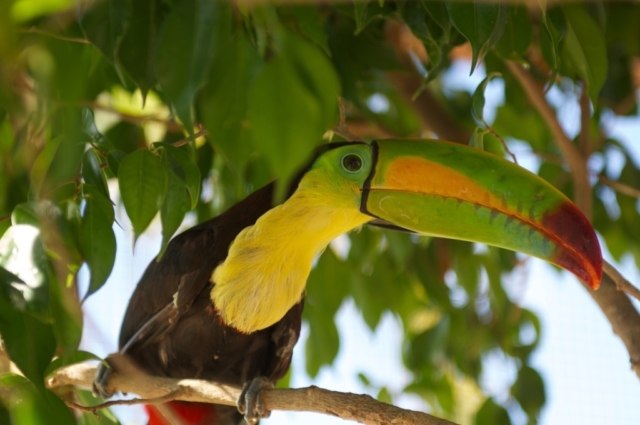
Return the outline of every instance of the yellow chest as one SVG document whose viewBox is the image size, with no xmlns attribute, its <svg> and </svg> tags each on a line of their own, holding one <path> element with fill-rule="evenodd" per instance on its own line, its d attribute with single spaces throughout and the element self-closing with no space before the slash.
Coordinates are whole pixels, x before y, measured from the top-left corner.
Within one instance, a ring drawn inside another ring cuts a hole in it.
<svg viewBox="0 0 640 425">
<path fill-rule="evenodd" d="M 300 301 L 315 257 L 324 250 L 332 239 L 367 222 L 371 218 L 352 208 L 336 208 L 315 203 L 304 197 L 295 195 L 287 201 L 264 214 L 254 225 L 244 229 L 230 246 L 228 257 L 213 272 L 212 279 L 214 283 L 211 298 L 224 322 L 244 333 L 251 333 L 270 326 L 280 320 L 293 305 Z"/>
</svg>

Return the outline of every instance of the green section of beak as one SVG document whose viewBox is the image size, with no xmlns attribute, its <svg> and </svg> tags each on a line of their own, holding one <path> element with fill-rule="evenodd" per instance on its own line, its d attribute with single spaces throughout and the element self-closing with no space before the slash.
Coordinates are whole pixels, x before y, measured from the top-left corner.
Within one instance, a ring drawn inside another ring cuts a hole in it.
<svg viewBox="0 0 640 425">
<path fill-rule="evenodd" d="M 437 141 L 384 140 L 377 143 L 377 161 L 364 189 L 362 210 L 383 220 L 418 233 L 483 243 L 522 252 L 545 260 L 571 271 L 594 287 L 598 286 L 601 276 L 602 260 L 598 241 L 594 231 L 584 216 L 562 193 L 534 174 L 499 157 L 461 145 Z"/>
</svg>

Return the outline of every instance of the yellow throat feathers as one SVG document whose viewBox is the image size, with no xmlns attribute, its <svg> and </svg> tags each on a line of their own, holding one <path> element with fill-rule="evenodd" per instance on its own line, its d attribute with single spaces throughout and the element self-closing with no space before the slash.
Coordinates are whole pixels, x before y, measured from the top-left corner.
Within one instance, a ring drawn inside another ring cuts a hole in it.
<svg viewBox="0 0 640 425">
<path fill-rule="evenodd" d="M 354 186 L 334 188 L 328 196 L 327 191 L 320 191 L 321 184 L 314 184 L 314 179 L 307 175 L 295 193 L 283 204 L 275 207 L 259 218 L 255 224 L 242 230 L 230 246 L 227 258 L 213 271 L 212 278 L 214 285 L 210 296 L 224 322 L 242 332 L 250 333 L 269 327 L 281 319 L 301 298 L 315 257 L 323 251 L 332 239 L 369 221 L 371 217 L 360 213 L 356 200 L 360 197 L 359 190 Z M 345 189 L 349 191 L 348 196 L 334 194 L 343 194 Z"/>
</svg>

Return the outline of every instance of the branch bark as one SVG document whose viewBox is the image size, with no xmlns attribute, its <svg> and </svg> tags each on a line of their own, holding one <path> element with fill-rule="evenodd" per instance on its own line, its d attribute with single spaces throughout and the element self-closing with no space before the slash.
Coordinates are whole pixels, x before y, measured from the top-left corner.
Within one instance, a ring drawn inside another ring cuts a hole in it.
<svg viewBox="0 0 640 425">
<path fill-rule="evenodd" d="M 454 423 L 425 413 L 402 409 L 376 400 L 367 395 L 336 392 L 312 386 L 307 388 L 293 389 L 270 389 L 263 392 L 262 399 L 268 410 L 304 411 L 327 414 L 369 425 L 392 424 L 397 425 L 455 425 Z M 236 387 L 195 379 L 176 379 L 149 376 L 123 364 L 119 365 L 109 378 L 109 388 L 125 393 L 134 393 L 142 397 L 140 403 L 151 404 L 155 402 L 166 402 L 170 399 L 194 402 L 210 403 L 235 406 L 241 390 Z M 48 378 L 46 385 L 51 389 L 67 386 L 90 388 L 96 373 L 96 367 L 88 364 L 76 364 L 59 369 Z M 171 393 L 174 397 L 165 397 Z"/>
<path fill-rule="evenodd" d="M 626 347 L 630 357 L 631 368 L 640 379 L 640 315 L 623 290 L 631 288 L 638 290 L 623 278 L 612 265 L 605 262 L 602 281 L 599 289 L 595 291 L 590 288 L 583 282 L 584 287 L 601 309 L 611 324 L 615 334 L 619 336 Z M 575 203 L 589 219 L 591 219 L 592 205 L 592 192 L 586 163 L 587 159 L 573 143 L 563 130 L 554 111 L 545 98 L 540 86 L 518 63 L 506 61 L 508 67 L 520 83 L 532 105 L 537 109 L 549 127 L 565 158 L 571 170 L 576 189 Z M 588 125 L 585 115 L 586 102 L 581 100 L 583 125 Z M 582 129 L 582 133 L 586 135 L 587 129 Z"/>
<path fill-rule="evenodd" d="M 574 201 L 590 221 L 592 214 L 592 194 L 586 161 L 580 151 L 566 134 L 560 124 L 555 112 L 544 97 L 542 87 L 535 81 L 533 77 L 522 68 L 522 66 L 512 61 L 505 61 L 507 66 L 519 82 L 531 103 L 539 112 L 549 127 L 572 172 L 575 185 L 575 192 Z"/>
</svg>

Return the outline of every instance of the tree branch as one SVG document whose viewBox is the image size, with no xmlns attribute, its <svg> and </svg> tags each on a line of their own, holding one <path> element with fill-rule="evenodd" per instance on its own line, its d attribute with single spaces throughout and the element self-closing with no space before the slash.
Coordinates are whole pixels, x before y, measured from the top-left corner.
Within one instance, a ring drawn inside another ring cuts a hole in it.
<svg viewBox="0 0 640 425">
<path fill-rule="evenodd" d="M 603 265 L 603 269 L 606 274 L 610 277 L 615 284 L 619 291 L 624 292 L 637 299 L 640 300 L 640 290 L 623 277 L 621 274 L 616 268 L 606 261 L 604 261 Z"/>
<path fill-rule="evenodd" d="M 264 391 L 262 397 L 266 408 L 270 410 L 303 411 L 326 414 L 370 425 L 392 424 L 399 425 L 454 425 L 454 423 L 425 413 L 402 409 L 376 400 L 369 396 L 331 391 L 312 386 L 307 388 L 293 389 L 272 389 Z M 120 392 L 137 394 L 143 398 L 136 401 L 123 401 L 127 404 L 140 403 L 149 404 L 174 400 L 219 404 L 235 406 L 240 393 L 240 388 L 212 383 L 208 381 L 189 379 L 176 379 L 149 376 L 119 361 L 109 380 L 109 388 Z M 46 386 L 52 389 L 64 386 L 74 386 L 90 388 L 96 373 L 96 366 L 84 364 L 76 364 L 57 370 L 47 379 Z M 109 402 L 101 408 L 121 403 Z M 85 405 L 81 410 L 88 410 Z M 87 408 L 93 412 L 93 407 Z"/>
<path fill-rule="evenodd" d="M 542 87 L 535 81 L 533 77 L 522 68 L 518 63 L 506 60 L 505 63 L 520 83 L 532 105 L 542 116 L 551 131 L 571 170 L 575 185 L 575 197 L 574 201 L 590 221 L 592 214 L 592 193 L 585 159 L 578 148 L 574 145 L 571 139 L 567 136 L 559 122 L 556 114 L 543 95 Z"/>
<path fill-rule="evenodd" d="M 640 198 L 640 190 L 624 184 L 610 179 L 601 173 L 598 177 L 600 182 L 618 192 L 625 195 L 636 198 Z"/>
<path fill-rule="evenodd" d="M 603 276 L 600 288 L 596 292 L 583 283 L 584 287 L 601 309 L 611 324 L 615 334 L 619 336 L 627 348 L 630 357 L 631 367 L 640 379 L 640 315 L 627 296 L 621 288 L 636 288 L 628 282 L 628 286 L 624 286 L 624 280 L 613 266 L 605 262 Z M 586 159 L 565 133 L 560 124 L 554 111 L 546 100 L 540 87 L 535 81 L 518 63 L 506 61 L 508 67 L 516 77 L 525 91 L 529 100 L 545 120 L 556 140 L 571 170 L 576 188 L 576 204 L 590 220 L 592 205 L 592 193 L 588 178 Z M 581 118 L 584 124 L 584 112 Z"/>
<path fill-rule="evenodd" d="M 389 21 L 386 28 L 386 40 L 394 49 L 398 58 L 408 72 L 387 72 L 387 78 L 397 89 L 405 101 L 413 106 L 421 121 L 423 130 L 433 131 L 440 139 L 463 144 L 467 144 L 471 136 L 470 132 L 455 121 L 431 92 L 428 88 L 422 91 L 414 101 L 413 96 L 423 83 L 424 77 L 416 67 L 415 56 L 420 60 L 426 60 L 426 52 L 422 43 L 412 33 L 405 23 L 397 21 Z"/>
<path fill-rule="evenodd" d="M 630 358 L 631 369 L 635 372 L 638 378 L 640 378 L 640 331 L 640 316 L 635 308 L 626 294 L 618 290 L 617 282 L 616 278 L 610 275 L 611 270 L 615 270 L 612 266 L 605 262 L 603 276 L 600 288 L 596 291 L 591 290 L 585 282 L 583 285 L 601 309 L 611 324 L 613 332 L 622 340 L 629 354 Z M 615 274 L 619 275 L 616 270 Z"/>
</svg>

